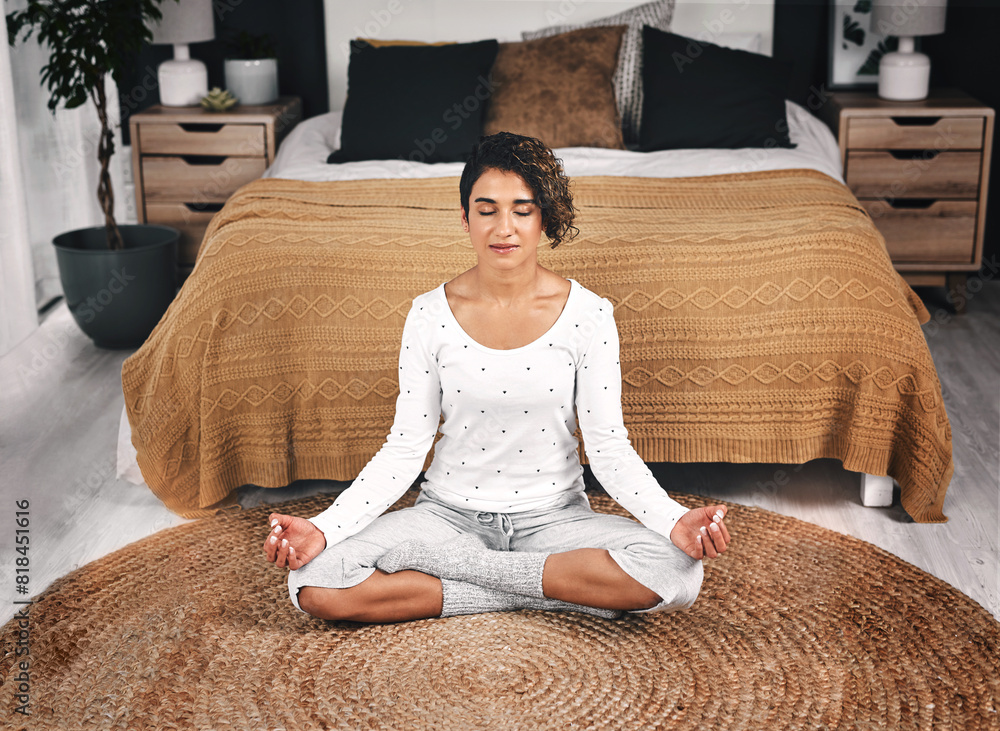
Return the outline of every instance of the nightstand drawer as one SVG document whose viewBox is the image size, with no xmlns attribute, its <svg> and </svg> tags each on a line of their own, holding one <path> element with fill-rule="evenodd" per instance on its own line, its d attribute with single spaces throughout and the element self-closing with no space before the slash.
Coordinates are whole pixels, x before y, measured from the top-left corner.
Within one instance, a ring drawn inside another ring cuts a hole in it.
<svg viewBox="0 0 1000 731">
<path fill-rule="evenodd" d="M 895 117 L 852 118 L 848 122 L 847 148 L 916 149 L 948 150 L 963 149 L 981 149 L 983 144 L 984 120 L 982 116 L 970 117 L 899 116 Z"/>
<path fill-rule="evenodd" d="M 969 263 L 973 260 L 977 218 L 977 201 L 936 200 L 925 207 L 904 207 L 901 201 L 894 207 L 881 200 L 860 200 L 885 238 L 887 251 L 894 262 L 938 262 Z"/>
<path fill-rule="evenodd" d="M 981 152 L 946 151 L 942 152 L 927 151 L 933 156 L 925 157 L 919 150 L 911 155 L 897 152 L 848 150 L 845 174 L 845 181 L 857 197 L 880 198 L 975 198 L 979 196 Z"/>
<path fill-rule="evenodd" d="M 182 232 L 178 250 L 178 261 L 184 264 L 194 264 L 206 230 L 213 216 L 222 208 L 222 204 L 207 204 L 207 206 L 196 206 L 192 204 L 176 203 L 149 203 L 146 207 L 146 222 L 171 226 Z"/>
<path fill-rule="evenodd" d="M 192 155 L 232 155 L 250 157 L 265 157 L 265 127 L 259 124 L 220 124 L 206 123 L 148 124 L 139 126 L 143 154 Z"/>
<path fill-rule="evenodd" d="M 141 161 L 142 182 L 147 201 L 165 201 L 198 203 L 223 202 L 242 185 L 261 177 L 267 166 L 265 158 L 245 158 L 241 157 L 217 158 L 148 157 L 144 156 Z"/>
</svg>

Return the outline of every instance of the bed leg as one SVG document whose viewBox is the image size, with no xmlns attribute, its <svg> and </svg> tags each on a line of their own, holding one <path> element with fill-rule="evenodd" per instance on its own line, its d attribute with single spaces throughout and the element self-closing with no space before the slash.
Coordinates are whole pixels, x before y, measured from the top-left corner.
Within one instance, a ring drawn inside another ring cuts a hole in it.
<svg viewBox="0 0 1000 731">
<path fill-rule="evenodd" d="M 883 507 L 892 505 L 894 480 L 889 476 L 879 476 L 861 472 L 861 503 L 867 507 Z"/>
</svg>

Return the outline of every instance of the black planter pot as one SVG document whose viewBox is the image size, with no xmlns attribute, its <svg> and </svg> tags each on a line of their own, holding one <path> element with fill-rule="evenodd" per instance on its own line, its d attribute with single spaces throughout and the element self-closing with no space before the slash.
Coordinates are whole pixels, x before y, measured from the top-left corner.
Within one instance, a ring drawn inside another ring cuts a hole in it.
<svg viewBox="0 0 1000 731">
<path fill-rule="evenodd" d="M 70 231 L 54 238 L 61 281 L 67 305 L 77 324 L 98 347 L 114 349 L 139 347 L 147 338 L 168 308 L 176 293 L 176 274 L 179 231 L 170 227 L 155 225 L 120 225 L 125 248 L 119 252 L 107 249 L 105 226 Z"/>
</svg>

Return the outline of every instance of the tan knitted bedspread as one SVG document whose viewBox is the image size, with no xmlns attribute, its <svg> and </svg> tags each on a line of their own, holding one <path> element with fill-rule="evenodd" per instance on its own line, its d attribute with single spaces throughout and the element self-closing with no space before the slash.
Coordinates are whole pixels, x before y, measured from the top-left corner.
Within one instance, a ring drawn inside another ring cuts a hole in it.
<svg viewBox="0 0 1000 731">
<path fill-rule="evenodd" d="M 916 522 L 944 522 L 943 500 L 953 472 L 951 434 L 939 383 L 920 325 L 930 318 L 924 306 L 893 268 L 878 231 L 846 186 L 821 173 L 803 169 L 672 179 L 582 176 L 573 180 L 581 236 L 553 250 L 541 245 L 542 264 L 612 300 L 621 337 L 625 419 L 635 447 L 644 460 L 802 463 L 815 458 L 838 458 L 848 470 L 892 476 L 902 487 L 902 504 Z M 390 427 L 395 405 L 398 342 L 411 299 L 475 264 L 471 243 L 460 227 L 458 178 L 316 182 L 258 180 L 239 190 L 210 224 L 195 270 L 150 338 L 123 366 L 123 386 L 139 467 L 152 491 L 173 511 L 194 518 L 235 503 L 235 489 L 244 484 L 272 487 L 305 478 L 352 479 L 379 448 Z"/>
</svg>

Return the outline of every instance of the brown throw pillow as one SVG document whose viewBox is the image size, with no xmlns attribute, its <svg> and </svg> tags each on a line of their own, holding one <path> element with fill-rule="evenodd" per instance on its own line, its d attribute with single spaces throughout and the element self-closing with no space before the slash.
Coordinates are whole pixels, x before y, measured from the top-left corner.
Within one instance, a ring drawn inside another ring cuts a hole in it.
<svg viewBox="0 0 1000 731">
<path fill-rule="evenodd" d="M 491 74 L 494 89 L 488 104 L 483 122 L 483 135 L 506 131 L 538 138 L 552 148 L 581 146 L 624 149 L 621 127 L 612 82 L 622 37 L 628 26 L 586 28 L 535 40 L 513 43 L 501 43 Z"/>
</svg>

